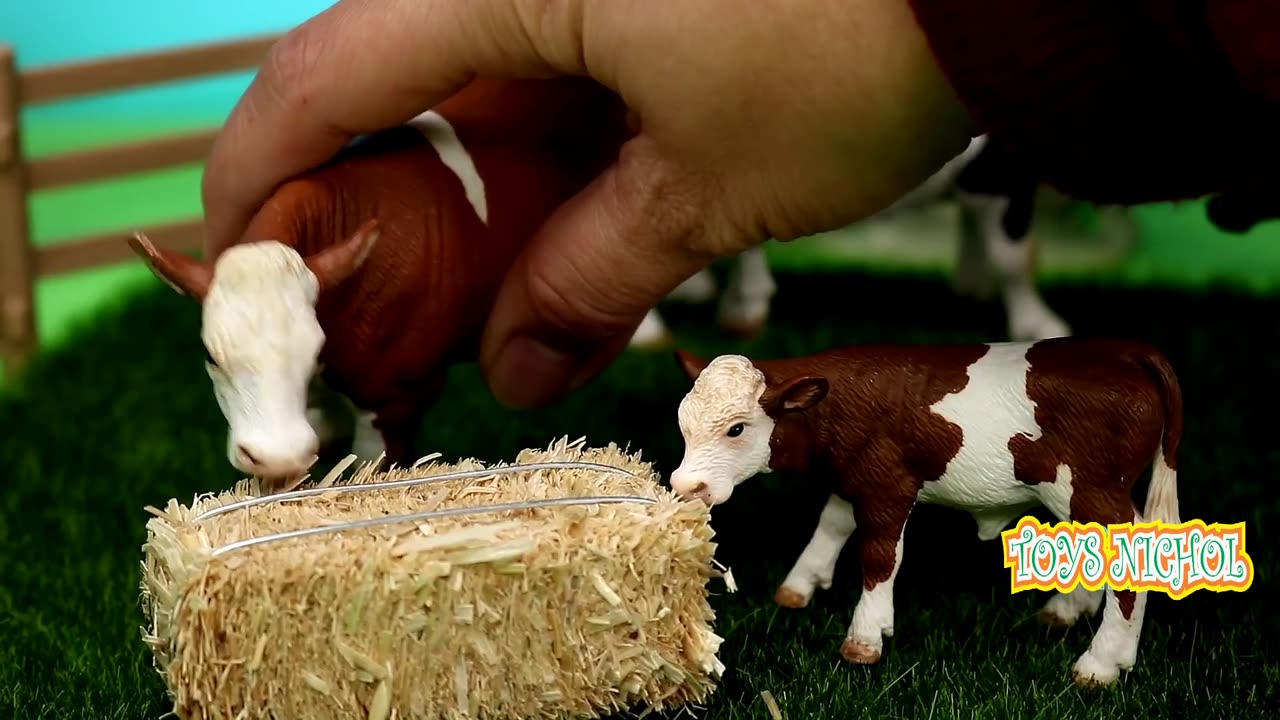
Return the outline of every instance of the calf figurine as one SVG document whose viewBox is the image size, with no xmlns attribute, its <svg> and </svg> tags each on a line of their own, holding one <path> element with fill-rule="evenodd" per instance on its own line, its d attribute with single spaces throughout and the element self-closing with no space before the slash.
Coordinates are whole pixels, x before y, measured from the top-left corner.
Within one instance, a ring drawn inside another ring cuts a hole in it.
<svg viewBox="0 0 1280 720">
<path fill-rule="evenodd" d="M 314 404 L 313 380 L 347 399 L 356 412 L 352 451 L 364 461 L 384 457 L 399 466 L 413 462 L 412 443 L 426 411 L 442 390 L 448 365 L 473 358 L 494 297 L 513 259 L 542 222 L 611 163 L 631 131 L 623 104 L 612 94 L 588 81 L 571 78 L 541 81 L 474 81 L 452 99 L 406 124 L 357 140 L 330 163 L 282 184 L 262 206 L 239 241 L 200 262 L 136 236 L 130 244 L 161 279 L 202 305 L 202 339 L 216 399 L 229 425 L 228 456 L 233 466 L 277 486 L 296 483 L 336 432 L 334 419 Z"/>
<path fill-rule="evenodd" d="M 736 486 L 760 472 L 803 472 L 833 489 L 814 535 L 774 598 L 783 607 L 806 606 L 816 586 L 829 588 L 837 557 L 856 527 L 860 527 L 863 589 L 840 652 L 848 662 L 878 663 L 883 639 L 894 631 L 893 584 L 901 562 L 904 526 L 916 503 L 940 504 L 972 513 L 981 539 L 989 540 L 1032 507 L 1044 506 L 1061 520 L 1107 524 L 1149 521 L 1179 522 L 1176 464 L 1182 421 L 1181 386 L 1165 357 L 1145 344 L 1120 340 L 1067 337 L 1036 341 L 944 346 L 873 345 L 835 349 L 804 357 L 755 361 L 739 355 L 722 355 L 708 362 L 680 350 L 677 355 L 693 386 L 678 407 L 678 421 L 685 445 L 683 460 L 669 478 L 673 491 L 712 505 L 727 502 Z M 1074 664 L 1073 678 L 1080 686 L 1109 685 L 1135 664 L 1145 604 L 1144 592 L 1080 589 L 1052 597 L 1041 611 L 1041 620 L 1066 627 L 1108 602 L 1092 645 Z M 1149 464 L 1154 466 L 1144 512 L 1138 514 L 1130 493 L 1136 480 Z"/>
</svg>

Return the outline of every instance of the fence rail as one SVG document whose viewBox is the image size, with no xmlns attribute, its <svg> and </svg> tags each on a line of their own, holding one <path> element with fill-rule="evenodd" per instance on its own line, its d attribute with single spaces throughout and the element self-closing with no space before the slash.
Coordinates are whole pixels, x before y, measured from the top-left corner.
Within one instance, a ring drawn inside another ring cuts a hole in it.
<svg viewBox="0 0 1280 720">
<path fill-rule="evenodd" d="M 38 346 L 34 292 L 37 279 L 119 262 L 132 257 L 125 240 L 132 231 L 142 229 L 160 246 L 190 250 L 200 246 L 201 218 L 194 217 L 148 226 L 137 225 L 94 235 L 60 239 L 50 246 L 35 247 L 29 219 L 29 203 L 32 193 L 112 178 L 202 162 L 213 144 L 217 128 L 180 132 L 157 138 L 60 153 L 31 159 L 22 156 L 21 115 L 25 108 L 99 94 L 258 68 L 279 33 L 219 42 L 18 70 L 14 49 L 0 43 L 0 359 L 6 380 L 18 375 Z"/>
</svg>

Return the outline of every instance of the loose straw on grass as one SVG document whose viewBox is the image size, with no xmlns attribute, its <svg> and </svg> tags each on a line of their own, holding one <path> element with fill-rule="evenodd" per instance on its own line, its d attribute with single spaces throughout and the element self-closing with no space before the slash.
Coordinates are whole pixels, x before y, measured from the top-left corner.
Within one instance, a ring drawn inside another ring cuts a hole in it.
<svg viewBox="0 0 1280 720">
<path fill-rule="evenodd" d="M 322 492 L 227 507 L 251 498 L 248 480 L 218 497 L 204 496 L 186 507 L 173 500 L 149 522 L 143 565 L 144 606 L 150 625 L 143 634 L 181 718 L 491 718 L 597 717 L 644 705 L 658 710 L 708 699 L 723 671 L 706 586 L 711 577 L 733 578 L 717 570 L 708 511 L 701 503 L 680 501 L 659 483 L 651 467 L 613 445 L 593 450 L 562 441 L 543 451 L 523 451 L 516 463 L 553 463 L 518 473 L 497 474 L 474 460 L 451 466 L 431 461 L 385 473 L 366 465 L 346 481 L 332 474 L 320 482 Z M 451 472 L 467 472 L 466 477 L 371 488 L 412 478 L 435 478 Z"/>
</svg>

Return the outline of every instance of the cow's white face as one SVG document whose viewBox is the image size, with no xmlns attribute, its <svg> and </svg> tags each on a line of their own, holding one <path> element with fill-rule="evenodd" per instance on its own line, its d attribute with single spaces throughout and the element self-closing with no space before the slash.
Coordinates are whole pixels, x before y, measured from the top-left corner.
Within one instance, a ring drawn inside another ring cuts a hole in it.
<svg viewBox="0 0 1280 720">
<path fill-rule="evenodd" d="M 308 387 L 318 368 L 318 357 L 326 339 L 316 315 L 316 302 L 326 292 L 348 279 L 367 260 L 379 235 L 376 221 L 370 220 L 349 237 L 305 258 L 288 245 L 273 240 L 235 245 L 224 251 L 213 265 L 155 245 L 141 233 L 129 242 L 155 274 L 180 293 L 202 302 L 201 339 L 207 352 L 206 367 L 220 408 L 228 424 L 228 459 L 239 471 L 266 479 L 276 485 L 299 478 L 313 463 L 318 452 L 318 436 L 306 418 Z"/>
<path fill-rule="evenodd" d="M 318 437 L 306 418 L 307 391 L 326 337 L 314 312 L 319 290 L 317 279 L 296 251 L 278 242 L 262 242 L 232 247 L 218 258 L 203 306 L 202 340 L 207 351 L 206 366 L 218 404 L 228 424 L 227 458 L 241 472 L 267 478 L 291 478 L 302 475 L 318 456 Z"/>
<path fill-rule="evenodd" d="M 716 358 L 703 369 L 678 407 L 678 421 L 685 445 L 683 460 L 670 479 L 673 490 L 683 497 L 700 499 L 709 505 L 718 505 L 728 500 L 736 486 L 755 475 L 769 471 L 770 441 L 775 422 L 764 412 L 760 400 L 767 387 L 765 377 L 747 358 L 736 355 L 725 355 Z"/>
</svg>

